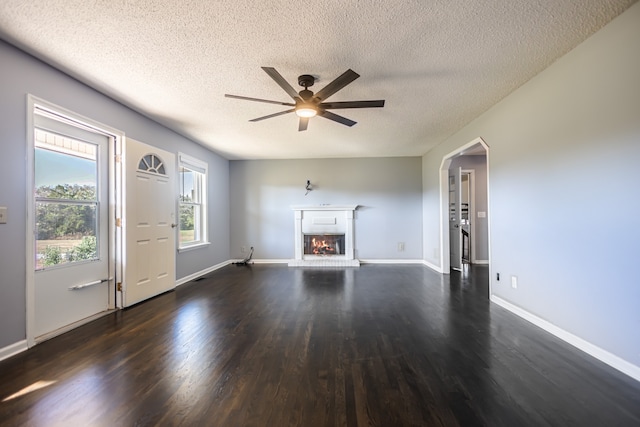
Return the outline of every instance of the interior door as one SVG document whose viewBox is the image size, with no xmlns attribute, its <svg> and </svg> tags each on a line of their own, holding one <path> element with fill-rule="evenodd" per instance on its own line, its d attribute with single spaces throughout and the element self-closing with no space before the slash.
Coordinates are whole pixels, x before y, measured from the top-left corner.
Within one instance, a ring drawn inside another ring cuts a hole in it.
<svg viewBox="0 0 640 427">
<path fill-rule="evenodd" d="M 460 202 L 461 200 L 460 210 L 461 218 L 460 227 L 462 239 L 461 250 L 461 258 L 463 264 L 471 264 L 471 243 L 475 236 L 472 236 L 471 229 L 471 223 L 472 217 L 471 212 L 472 208 L 471 201 L 472 197 L 471 196 L 471 177 L 472 171 L 467 170 L 463 170 L 461 177 L 461 193 Z"/>
<path fill-rule="evenodd" d="M 177 223 L 176 214 L 177 197 L 175 155 L 171 153 L 131 139 L 127 137 L 125 153 L 125 177 L 126 199 L 124 227 L 126 245 L 123 280 L 123 304 L 129 306 L 175 288 L 176 227 Z"/>
<path fill-rule="evenodd" d="M 51 116 L 38 113 L 34 115 L 34 221 L 35 253 L 34 292 L 35 314 L 34 335 L 37 341 L 63 332 L 68 326 L 107 310 L 109 302 L 109 282 L 112 278 L 109 262 L 109 170 L 109 147 L 113 140 L 108 136 L 58 120 Z"/>
<path fill-rule="evenodd" d="M 462 250 L 461 217 L 461 181 L 462 169 L 460 168 L 453 168 L 449 170 L 449 235 L 450 257 L 450 268 L 456 270 L 462 270 Z"/>
</svg>

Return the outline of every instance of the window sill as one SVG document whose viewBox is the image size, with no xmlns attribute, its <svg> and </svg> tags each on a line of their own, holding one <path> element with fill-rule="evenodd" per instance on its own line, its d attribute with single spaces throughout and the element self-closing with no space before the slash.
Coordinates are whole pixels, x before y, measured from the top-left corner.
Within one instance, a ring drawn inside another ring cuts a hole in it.
<svg viewBox="0 0 640 427">
<path fill-rule="evenodd" d="M 211 242 L 203 242 L 205 243 L 200 243 L 187 246 L 181 247 L 178 248 L 178 253 L 187 252 L 193 250 L 198 249 L 209 246 Z"/>
</svg>

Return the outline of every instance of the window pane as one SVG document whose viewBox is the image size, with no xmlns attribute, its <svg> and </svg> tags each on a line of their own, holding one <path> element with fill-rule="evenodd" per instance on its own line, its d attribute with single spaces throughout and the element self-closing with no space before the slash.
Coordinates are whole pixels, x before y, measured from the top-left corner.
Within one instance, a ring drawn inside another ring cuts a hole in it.
<svg viewBox="0 0 640 427">
<path fill-rule="evenodd" d="M 180 202 L 199 202 L 198 198 L 196 194 L 196 188 L 195 184 L 196 178 L 197 173 L 183 167 L 181 167 L 179 175 L 180 179 Z"/>
<path fill-rule="evenodd" d="M 96 233 L 97 225 L 97 204 L 73 204 L 41 202 L 36 202 L 36 269 L 78 261 L 87 260 L 93 260 L 98 258 Z"/>
<path fill-rule="evenodd" d="M 190 205 L 180 205 L 180 244 L 192 242 L 196 241 L 195 228 L 195 211 L 194 206 Z"/>
<path fill-rule="evenodd" d="M 97 208 L 98 204 L 97 181 L 98 177 L 97 160 L 97 148 L 95 144 L 80 141 L 36 128 L 35 135 L 35 172 L 34 176 L 35 210 L 35 245 L 36 269 L 42 269 L 51 266 L 66 264 L 76 261 L 97 259 Z"/>
<path fill-rule="evenodd" d="M 71 200 L 97 200 L 97 176 L 96 147 L 92 144 L 77 141 L 46 133 L 52 138 L 62 138 L 61 146 L 56 146 L 40 142 L 35 150 L 35 197 L 41 197 Z"/>
</svg>

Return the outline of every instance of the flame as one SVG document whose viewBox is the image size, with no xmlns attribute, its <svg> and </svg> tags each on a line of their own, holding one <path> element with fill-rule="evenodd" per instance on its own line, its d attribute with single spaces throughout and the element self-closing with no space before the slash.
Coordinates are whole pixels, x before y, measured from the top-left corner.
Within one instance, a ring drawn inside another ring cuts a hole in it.
<svg viewBox="0 0 640 427">
<path fill-rule="evenodd" d="M 322 254 L 335 254 L 336 252 L 335 248 L 331 243 L 327 243 L 327 241 L 323 239 L 323 240 L 312 238 L 311 242 L 312 244 L 312 253 L 317 255 Z"/>
</svg>

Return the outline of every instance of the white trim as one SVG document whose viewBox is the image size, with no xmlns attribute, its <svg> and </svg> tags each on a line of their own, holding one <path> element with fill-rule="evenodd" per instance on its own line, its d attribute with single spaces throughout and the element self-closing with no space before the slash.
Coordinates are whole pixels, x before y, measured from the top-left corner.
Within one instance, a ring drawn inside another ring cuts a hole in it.
<svg viewBox="0 0 640 427">
<path fill-rule="evenodd" d="M 35 212 L 32 193 L 35 185 L 35 179 L 34 175 L 35 167 L 35 147 L 34 112 L 37 99 L 33 95 L 27 94 L 27 104 L 26 121 L 27 125 L 26 134 L 27 139 L 26 144 L 26 158 L 27 162 L 26 167 L 27 176 L 26 183 L 27 188 L 26 207 L 26 278 L 26 339 L 28 347 L 35 346 L 35 267 L 33 258 L 35 253 L 34 230 L 34 224 Z"/>
<path fill-rule="evenodd" d="M 441 267 L 431 263 L 431 262 L 424 260 L 423 259 L 423 263 L 426 267 L 431 269 L 438 273 L 443 274 L 444 274 Z"/>
<path fill-rule="evenodd" d="M 494 295 L 491 295 L 489 300 L 546 331 L 560 339 L 608 365 L 640 382 L 640 367 L 637 366 L 581 338 L 539 317 L 517 306 Z"/>
<path fill-rule="evenodd" d="M 324 204 L 320 205 L 292 205 L 291 209 L 295 211 L 309 210 L 310 211 L 325 211 L 323 210 L 332 211 L 354 211 L 360 206 L 356 204 L 354 205 L 341 205 Z"/>
<path fill-rule="evenodd" d="M 27 350 L 29 347 L 26 340 L 22 340 L 15 343 L 0 349 L 0 361 L 7 359 L 15 355 Z"/>
<path fill-rule="evenodd" d="M 479 265 L 489 265 L 489 260 L 474 260 L 472 263 L 472 264 Z"/>
<path fill-rule="evenodd" d="M 182 247 L 177 248 L 178 253 L 187 252 L 196 249 L 198 249 L 209 246 L 212 242 L 201 242 L 199 243 Z"/>
<path fill-rule="evenodd" d="M 249 261 L 249 263 L 262 264 L 288 264 L 290 260 L 286 259 L 253 259 Z M 239 259 L 234 261 L 235 262 L 240 262 L 244 261 L 243 259 Z"/>
<path fill-rule="evenodd" d="M 208 173 L 208 163 L 201 160 L 193 157 L 181 152 L 178 152 L 178 158 L 179 164 L 182 164 L 189 169 L 205 175 Z"/>
<path fill-rule="evenodd" d="M 175 285 L 176 288 L 181 285 L 191 281 L 208 273 L 216 270 L 226 266 L 227 265 L 231 264 L 232 260 L 228 260 L 221 263 L 212 266 L 197 272 L 176 280 Z"/>
</svg>

